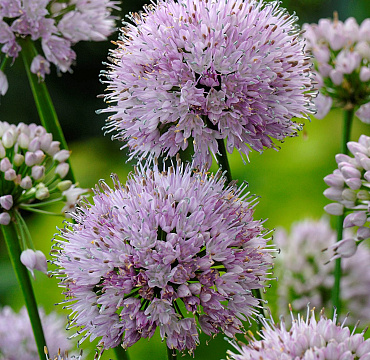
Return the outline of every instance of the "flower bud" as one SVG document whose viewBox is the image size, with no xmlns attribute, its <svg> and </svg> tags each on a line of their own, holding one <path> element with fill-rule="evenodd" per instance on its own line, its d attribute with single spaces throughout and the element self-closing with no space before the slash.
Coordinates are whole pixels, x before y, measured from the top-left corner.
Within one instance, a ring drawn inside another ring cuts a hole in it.
<svg viewBox="0 0 370 360">
<path fill-rule="evenodd" d="M 357 152 L 358 152 L 362 153 L 366 155 L 367 155 L 367 148 L 366 148 L 362 145 L 360 143 L 351 141 L 347 143 L 347 147 L 354 156 Z"/>
<path fill-rule="evenodd" d="M 20 184 L 21 188 L 26 189 L 26 190 L 31 188 L 32 186 L 32 181 L 30 177 L 28 176 L 27 176 L 22 179 Z"/>
<path fill-rule="evenodd" d="M 60 162 L 58 163 L 65 162 L 69 157 L 71 152 L 67 150 L 63 149 L 65 150 L 61 150 L 55 154 L 53 158 L 54 160 Z"/>
<path fill-rule="evenodd" d="M 201 291 L 201 284 L 199 283 L 190 283 L 188 286 L 190 290 L 193 295 L 199 295 Z"/>
<path fill-rule="evenodd" d="M 343 154 L 337 154 L 335 157 L 335 159 L 337 163 L 338 164 L 342 162 L 348 162 L 352 161 L 352 158 L 350 156 Z"/>
<path fill-rule="evenodd" d="M 364 177 L 368 183 L 369 181 L 370 183 L 370 170 L 369 170 L 365 172 Z"/>
<path fill-rule="evenodd" d="M 366 82 L 370 80 L 370 69 L 368 67 L 364 66 L 362 66 L 360 70 L 360 74 L 359 75 L 360 79 L 362 82 Z"/>
<path fill-rule="evenodd" d="M 343 214 L 344 207 L 342 204 L 336 203 L 332 203 L 325 206 L 324 209 L 327 213 L 331 215 L 335 215 L 338 216 Z"/>
<path fill-rule="evenodd" d="M 359 190 L 357 193 L 357 198 L 360 200 L 370 200 L 370 192 L 366 190 Z"/>
<path fill-rule="evenodd" d="M 13 160 L 14 165 L 18 167 L 22 165 L 24 161 L 24 156 L 21 154 L 15 154 Z"/>
<path fill-rule="evenodd" d="M 353 167 L 348 166 L 344 166 L 341 170 L 342 173 L 344 178 L 347 179 L 352 178 L 356 178 L 360 179 L 361 177 L 361 172 Z"/>
<path fill-rule="evenodd" d="M 11 130 L 7 130 L 4 134 L 2 138 L 2 141 L 5 148 L 9 148 L 13 147 L 14 144 L 16 139 L 13 132 Z"/>
<path fill-rule="evenodd" d="M 69 164 L 67 163 L 61 163 L 59 164 L 58 164 L 55 170 L 55 173 L 60 176 L 61 180 L 62 179 L 68 174 L 69 168 Z"/>
<path fill-rule="evenodd" d="M 43 184 L 41 183 L 36 186 L 36 191 L 35 198 L 39 200 L 43 200 L 49 197 L 50 196 L 48 188 Z"/>
<path fill-rule="evenodd" d="M 366 223 L 367 219 L 367 216 L 365 211 L 357 211 L 355 212 L 350 214 L 346 216 L 343 223 L 343 227 L 346 228 L 356 226 L 362 226 Z"/>
<path fill-rule="evenodd" d="M 342 191 L 343 190 L 331 187 L 327 189 L 323 193 L 325 197 L 326 197 L 330 200 L 335 201 L 341 201 L 342 199 Z"/>
<path fill-rule="evenodd" d="M 47 153 L 48 155 L 53 156 L 59 151 L 60 151 L 60 142 L 58 141 L 52 141 L 49 148 L 48 147 Z"/>
<path fill-rule="evenodd" d="M 26 134 L 22 132 L 19 136 L 17 141 L 19 145 L 22 149 L 28 149 L 29 143 L 30 143 L 29 136 Z"/>
<path fill-rule="evenodd" d="M 9 170 L 5 171 L 4 175 L 4 179 L 8 181 L 12 181 L 16 179 L 17 175 L 14 169 L 7 169 Z"/>
<path fill-rule="evenodd" d="M 0 95 L 4 96 L 6 93 L 8 89 L 8 81 L 6 76 L 3 71 L 0 70 Z"/>
<path fill-rule="evenodd" d="M 35 153 L 36 159 L 36 163 L 34 164 L 40 165 L 43 161 L 44 160 L 46 155 L 44 153 L 42 150 L 36 150 Z"/>
<path fill-rule="evenodd" d="M 10 223 L 11 219 L 10 214 L 6 212 L 2 212 L 0 215 L 0 224 L 3 225 L 8 225 Z"/>
<path fill-rule="evenodd" d="M 329 75 L 330 77 L 330 78 L 335 85 L 340 85 L 342 83 L 343 79 L 343 73 L 340 71 L 336 69 L 332 69 L 334 70 L 331 70 Z"/>
<path fill-rule="evenodd" d="M 45 167 L 43 166 L 36 165 L 32 167 L 31 174 L 32 178 L 37 181 L 42 179 L 44 177 L 45 173 Z"/>
<path fill-rule="evenodd" d="M 178 287 L 177 292 L 178 297 L 182 298 L 185 297 L 190 296 L 192 295 L 191 291 L 190 291 L 188 286 L 184 284 L 182 284 Z"/>
<path fill-rule="evenodd" d="M 58 190 L 63 192 L 64 191 L 68 190 L 71 186 L 72 185 L 72 181 L 68 180 L 63 180 L 65 181 L 60 181 L 57 186 Z"/>
<path fill-rule="evenodd" d="M 342 197 L 342 199 L 352 202 L 354 202 L 355 201 L 357 196 L 355 191 L 351 189 L 344 189 L 341 195 Z"/>
<path fill-rule="evenodd" d="M 10 210 L 12 208 L 13 204 L 13 199 L 12 195 L 5 195 L 0 197 L 0 206 L 6 210 Z"/>
<path fill-rule="evenodd" d="M 38 139 L 40 138 L 34 138 L 34 140 L 33 138 L 29 144 L 28 149 L 28 150 L 32 152 L 36 152 L 36 150 L 40 150 L 41 144 L 40 140 Z"/>
<path fill-rule="evenodd" d="M 361 240 L 365 240 L 369 238 L 370 238 L 370 228 L 366 227 L 359 227 L 357 231 L 357 239 L 361 241 Z"/>
<path fill-rule="evenodd" d="M 5 158 L 3 158 L 0 162 L 0 169 L 3 173 L 4 172 L 12 168 L 12 165 L 7 157 Z"/>
<path fill-rule="evenodd" d="M 362 183 L 361 179 L 357 178 L 348 178 L 350 179 L 346 179 L 345 181 L 349 188 L 351 188 L 353 190 L 357 190 L 361 188 L 362 184 Z"/>
<path fill-rule="evenodd" d="M 342 175 L 336 174 L 331 174 L 324 177 L 324 180 L 327 185 L 336 188 L 343 188 L 344 184 L 344 179 Z"/>
<path fill-rule="evenodd" d="M 360 158 L 360 160 L 361 166 L 365 169 L 363 170 L 369 171 L 370 169 L 370 158 L 365 156 L 364 156 Z"/>
<path fill-rule="evenodd" d="M 51 133 L 47 133 L 43 135 L 42 135 L 40 139 L 40 149 L 44 151 L 45 153 L 49 149 L 52 142 L 52 135 Z"/>
<path fill-rule="evenodd" d="M 25 164 L 30 167 L 31 167 L 36 164 L 38 159 L 35 153 L 27 151 L 25 155 Z"/>
<path fill-rule="evenodd" d="M 350 257 L 354 255 L 357 249 L 357 245 L 356 241 L 352 238 L 349 238 L 341 240 L 340 241 L 329 247 L 329 249 L 333 249 L 335 253 L 335 255 L 329 260 L 331 261 L 337 258 L 342 258 L 340 257 L 346 258 Z"/>
<path fill-rule="evenodd" d="M 27 267 L 27 268 L 31 273 L 34 278 L 34 270 L 37 270 L 42 272 L 46 274 L 47 272 L 47 263 L 45 255 L 40 251 L 38 250 L 34 251 L 30 249 L 25 249 L 21 254 L 20 259 L 23 265 Z"/>
<path fill-rule="evenodd" d="M 6 151 L 0 139 L 0 157 L 1 159 L 5 157 L 6 155 Z"/>
</svg>

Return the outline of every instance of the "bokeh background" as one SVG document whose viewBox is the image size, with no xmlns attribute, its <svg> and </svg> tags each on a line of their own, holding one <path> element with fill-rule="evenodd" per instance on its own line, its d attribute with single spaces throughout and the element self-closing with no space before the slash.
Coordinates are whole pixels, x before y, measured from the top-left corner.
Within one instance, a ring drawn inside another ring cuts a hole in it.
<svg viewBox="0 0 370 360">
<path fill-rule="evenodd" d="M 267 219 L 264 225 L 271 230 L 281 226 L 289 228 L 292 223 L 307 217 L 317 219 L 324 215 L 323 206 L 329 202 L 322 194 L 326 187 L 322 179 L 336 168 L 334 157 L 339 151 L 341 134 L 342 116 L 341 111 L 333 111 L 323 120 L 312 119 L 306 122 L 304 129 L 297 138 L 289 138 L 281 145 L 281 151 L 267 150 L 262 155 L 251 152 L 248 163 L 244 165 L 238 153 L 229 157 L 234 178 L 248 182 L 250 192 L 261 198 L 255 212 L 255 218 Z M 99 72 L 105 68 L 104 62 L 109 51 L 114 45 L 107 41 L 100 43 L 80 43 L 75 48 L 77 59 L 73 73 L 59 76 L 53 67 L 53 73 L 47 77 L 47 84 L 72 153 L 71 159 L 74 172 L 82 188 L 91 188 L 101 179 L 106 179 L 109 183 L 109 175 L 113 172 L 117 173 L 123 182 L 133 165 L 128 163 L 125 151 L 119 149 L 123 144 L 111 141 L 109 136 L 103 136 L 102 128 L 105 122 L 105 116 L 96 114 L 96 110 L 106 107 L 103 100 L 96 97 L 104 92 L 104 85 L 99 80 Z M 18 58 L 7 73 L 10 86 L 7 95 L 0 99 L 0 120 L 15 123 L 23 122 L 28 123 L 39 122 L 38 117 L 21 58 Z M 316 22 L 323 17 L 332 17 L 333 11 L 338 11 L 340 21 L 352 16 L 360 23 L 370 15 L 370 0 L 284 0 L 283 5 L 291 13 L 295 12 L 299 18 L 299 23 Z M 23 304 L 23 299 L 8 259 L 4 242 L 0 240 L 0 306 L 10 305 L 17 311 Z M 29 225 L 35 246 L 49 255 L 52 239 L 57 227 L 63 226 L 61 217 L 28 216 L 26 220 Z M 34 284 L 37 299 L 47 312 L 55 311 L 65 315 L 69 312 L 55 305 L 63 299 L 55 278 L 50 279 L 38 272 Z M 157 333 L 153 341 L 142 340 L 129 350 L 131 359 L 166 359 L 165 347 Z M 196 352 L 196 359 L 226 359 L 226 349 L 232 347 L 221 335 L 207 343 L 210 338 L 203 336 L 201 345 Z M 122 19 L 128 12 L 140 10 L 145 1 L 124 1 L 121 12 L 116 14 Z M 368 127 L 355 118 L 351 138 L 356 141 L 362 132 L 370 136 Z M 272 287 L 268 291 L 269 304 L 273 313 L 275 308 L 276 283 L 272 281 Z M 82 346 L 86 354 L 85 359 L 92 359 L 96 342 L 91 345 L 87 339 Z M 106 351 L 101 359 L 115 358 L 112 351 Z M 118 35 L 114 33 L 110 39 L 116 39 Z"/>
</svg>

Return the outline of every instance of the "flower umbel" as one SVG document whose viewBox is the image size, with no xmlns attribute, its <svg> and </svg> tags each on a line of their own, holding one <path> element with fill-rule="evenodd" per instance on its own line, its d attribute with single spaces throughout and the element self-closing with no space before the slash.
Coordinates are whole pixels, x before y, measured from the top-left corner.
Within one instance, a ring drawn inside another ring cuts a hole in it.
<svg viewBox="0 0 370 360">
<path fill-rule="evenodd" d="M 0 122 L 0 180 L 1 184 L 0 193 L 0 224 L 6 225 L 16 216 L 19 209 L 38 212 L 44 212 L 39 208 L 52 202 L 63 200 L 70 204 L 62 192 L 73 187 L 71 181 L 62 179 L 68 174 L 69 166 L 66 160 L 70 157 L 70 152 L 66 150 L 60 150 L 59 142 L 53 141 L 52 134 L 46 132 L 44 127 L 34 124 L 27 125 L 23 123 L 16 125 Z M 88 192 L 87 190 L 76 188 L 80 190 L 79 194 Z"/>
<path fill-rule="evenodd" d="M 143 13 L 130 15 L 133 24 L 127 24 L 122 30 L 122 36 L 115 50 L 111 51 L 109 70 L 103 73 L 110 92 L 105 98 L 109 104 L 116 103 L 103 112 L 115 112 L 107 120 L 106 132 L 117 131 L 113 138 L 126 141 L 132 157 L 139 154 L 144 157 L 148 154 L 173 156 L 192 142 L 194 149 L 194 160 L 196 165 L 211 164 L 212 158 L 219 150 L 218 141 L 226 139 L 226 149 L 231 153 L 235 147 L 241 154 L 249 154 L 249 148 L 262 152 L 264 148 L 276 147 L 272 139 L 282 140 L 287 136 L 294 136 L 301 126 L 292 121 L 293 117 L 305 117 L 313 111 L 309 110 L 311 95 L 310 64 L 303 51 L 304 42 L 299 36 L 299 30 L 294 18 L 280 8 L 278 2 L 247 1 L 239 0 L 231 1 L 169 0 L 145 7 Z"/>
<path fill-rule="evenodd" d="M 10 307 L 5 307 L 0 310 L 0 359 L 5 360 L 11 359 L 34 360 L 39 360 L 37 349 L 27 311 L 24 306 L 17 315 Z M 48 348 L 51 356 L 53 357 L 58 355 L 58 349 L 61 349 L 62 352 L 70 350 L 72 346 L 72 342 L 67 339 L 67 333 L 65 329 L 64 319 L 58 316 L 54 313 L 47 315 L 41 309 L 40 315 Z"/>
<path fill-rule="evenodd" d="M 370 339 L 365 340 L 363 333 L 351 333 L 347 326 L 337 324 L 336 314 L 332 320 L 327 318 L 320 314 L 320 318 L 317 322 L 313 309 L 310 317 L 308 309 L 306 320 L 299 317 L 295 320 L 292 314 L 292 325 L 289 331 L 286 327 L 283 318 L 277 325 L 272 321 L 264 320 L 264 328 L 262 331 L 262 340 L 258 341 L 252 337 L 249 344 L 240 346 L 233 342 L 233 346 L 240 352 L 238 354 L 228 351 L 231 360 L 243 360 L 262 359 L 266 360 L 287 359 L 295 359 L 310 360 L 319 359 L 323 360 L 340 359 L 354 359 L 365 360 L 369 358 L 370 354 Z"/>
<path fill-rule="evenodd" d="M 313 54 L 317 80 L 319 85 L 320 95 L 316 98 L 315 103 L 317 107 L 317 118 L 324 118 L 330 110 L 332 106 L 349 110 L 353 109 L 357 110 L 356 114 L 364 123 L 370 123 L 370 71 L 369 67 L 370 55 L 370 19 L 365 20 L 359 26 L 354 18 L 348 18 L 344 23 L 338 20 L 336 13 L 334 20 L 326 19 L 321 19 L 318 24 L 305 24 L 304 27 L 308 44 L 308 50 Z"/>
<path fill-rule="evenodd" d="M 94 204 L 80 203 L 72 217 L 76 221 L 61 232 L 56 240 L 60 249 L 55 251 L 55 264 L 59 266 L 68 306 L 74 315 L 70 322 L 86 334 L 82 339 L 101 337 L 100 346 L 104 348 L 117 347 L 120 343 L 125 349 L 143 337 L 151 337 L 157 328 L 170 349 L 193 351 L 198 343 L 198 328 L 208 335 L 221 331 L 231 337 L 243 330 L 241 321 L 254 316 L 259 300 L 253 297 L 251 290 L 264 287 L 268 272 L 271 267 L 271 249 L 266 248 L 266 234 L 260 221 L 253 220 L 252 216 L 255 199 L 248 198 L 243 187 L 237 188 L 231 184 L 224 189 L 226 179 L 218 172 L 214 177 L 200 172 L 193 172 L 189 166 L 179 165 L 160 172 L 155 165 L 152 171 L 147 165 L 139 167 L 123 186 L 113 174 L 113 189 L 103 182 L 95 189 Z"/>
</svg>

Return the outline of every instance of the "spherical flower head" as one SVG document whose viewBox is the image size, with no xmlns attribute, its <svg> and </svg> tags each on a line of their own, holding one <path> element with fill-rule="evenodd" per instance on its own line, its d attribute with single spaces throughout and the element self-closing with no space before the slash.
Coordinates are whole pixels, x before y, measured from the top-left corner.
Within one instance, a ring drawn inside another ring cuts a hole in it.
<svg viewBox="0 0 370 360">
<path fill-rule="evenodd" d="M 278 285 L 279 303 L 279 312 L 287 316 L 288 303 L 292 304 L 294 309 L 299 312 L 303 311 L 308 303 L 315 307 L 328 309 L 332 308 L 331 293 L 334 282 L 334 262 L 328 262 L 331 256 L 334 258 L 332 248 L 338 246 L 336 232 L 331 227 L 327 217 L 320 220 L 305 220 L 293 224 L 289 235 L 284 229 L 277 229 L 274 238 L 276 246 L 282 250 L 276 260 L 276 272 L 279 279 Z M 347 323 L 354 324 L 359 319 L 365 322 L 370 321 L 370 301 L 367 290 L 370 285 L 369 271 L 364 268 L 370 264 L 370 249 L 363 244 L 358 247 L 355 253 L 351 252 L 351 257 L 342 259 L 341 265 L 342 271 L 341 286 L 340 290 L 343 309 L 350 313 Z M 349 238 L 354 235 L 347 229 L 343 234 Z M 352 252 L 354 247 L 349 247 Z M 363 264 L 362 268 L 357 264 Z"/>
<path fill-rule="evenodd" d="M 38 360 L 39 357 L 31 325 L 26 308 L 22 308 L 19 313 L 15 313 L 10 307 L 3 307 L 0 311 L 0 360 L 14 359 L 31 360 Z M 40 315 L 45 337 L 49 352 L 52 357 L 58 356 L 58 351 L 64 352 L 70 350 L 72 346 L 72 342 L 66 338 L 68 335 L 65 329 L 64 319 L 55 313 L 47 315 L 40 309 Z"/>
<path fill-rule="evenodd" d="M 369 112 L 370 92 L 370 72 L 369 68 L 370 54 L 370 23 L 369 19 L 364 20 L 362 24 L 358 25 L 355 19 L 351 17 L 344 22 L 338 20 L 338 14 L 335 12 L 333 20 L 329 19 L 322 19 L 316 24 L 304 24 L 303 28 L 306 30 L 307 45 L 307 49 L 313 56 L 313 61 L 315 68 L 316 76 L 319 86 L 320 96 L 314 101 L 317 108 L 317 112 L 316 117 L 320 119 L 324 118 L 332 107 L 343 108 L 347 110 L 356 109 L 356 114 L 363 122 L 368 123 L 370 116 Z"/>
<path fill-rule="evenodd" d="M 173 156 L 188 147 L 190 142 L 194 148 L 194 160 L 196 165 L 212 164 L 212 157 L 219 152 L 219 142 L 226 138 L 226 150 L 231 153 L 235 148 L 242 154 L 248 154 L 251 148 L 260 152 L 265 148 L 275 147 L 273 140 L 282 140 L 288 136 L 294 136 L 301 126 L 292 121 L 293 117 L 308 116 L 311 96 L 310 64 L 303 51 L 304 42 L 299 36 L 299 31 L 294 18 L 280 8 L 278 2 L 265 3 L 261 1 L 202 1 L 198 0 L 164 1 L 159 0 L 157 4 L 146 7 L 143 13 L 130 15 L 133 24 L 126 24 L 117 48 L 111 52 L 109 70 L 103 73 L 110 92 L 107 96 L 107 102 L 113 104 L 103 112 L 115 112 L 107 120 L 107 131 L 118 131 L 113 137 L 126 142 L 132 157 L 138 155 L 145 157 L 148 153 Z"/>
<path fill-rule="evenodd" d="M 352 156 L 341 154 L 336 154 L 336 161 L 338 165 L 338 169 L 334 170 L 333 174 L 328 175 L 323 179 L 329 187 L 323 192 L 326 197 L 335 202 L 325 206 L 325 210 L 332 215 L 339 215 L 346 214 L 343 224 L 345 228 L 357 227 L 357 232 L 356 241 L 363 241 L 370 237 L 370 228 L 369 224 L 370 210 L 370 137 L 362 134 L 357 142 L 351 141 L 346 144 Z"/>
<path fill-rule="evenodd" d="M 60 149 L 59 142 L 53 141 L 52 134 L 46 132 L 44 127 L 34 124 L 27 125 L 23 123 L 16 125 L 5 122 L 0 122 L 0 173 L 2 177 L 2 185 L 0 191 L 0 223 L 6 225 L 18 214 L 18 210 L 38 211 L 37 205 L 49 201 L 54 202 L 59 199 L 65 202 L 70 212 L 81 195 L 86 194 L 88 190 L 79 188 L 63 178 L 67 175 L 69 168 L 67 161 L 70 155 L 69 151 Z M 68 189 L 73 190 L 73 199 L 69 194 Z M 66 171 L 59 171 L 62 166 Z M 63 213 L 68 209 L 64 207 Z"/>
<path fill-rule="evenodd" d="M 18 1 L 0 0 L 0 37 L 1 51 L 13 59 L 17 57 L 21 47 L 17 42 L 18 38 L 30 37 L 35 42 L 41 41 L 44 56 L 36 55 L 32 62 L 30 70 L 42 79 L 50 72 L 50 63 L 55 64 L 60 72 L 70 71 L 72 63 L 77 57 L 71 47 L 76 43 L 83 40 L 103 41 L 114 31 L 115 19 L 111 14 L 113 9 L 118 9 L 118 1 L 106 0 L 63 0 L 59 1 L 49 0 L 38 0 Z"/>
<path fill-rule="evenodd" d="M 248 345 L 238 345 L 232 342 L 238 353 L 228 351 L 229 359 L 238 360 L 250 360 L 255 359 L 274 360 L 278 359 L 291 360 L 295 359 L 310 360 L 356 359 L 365 360 L 369 358 L 370 354 L 370 339 L 364 340 L 364 334 L 351 332 L 349 328 L 342 325 L 337 324 L 335 314 L 333 320 L 327 318 L 321 313 L 317 322 L 313 309 L 310 317 L 308 309 L 306 319 L 299 317 L 295 320 L 292 314 L 292 325 L 290 329 L 287 329 L 283 319 L 277 324 L 269 320 L 263 320 L 262 340 L 258 341 L 253 337 Z"/>
<path fill-rule="evenodd" d="M 56 240 L 60 248 L 55 254 L 55 264 L 61 268 L 57 273 L 65 275 L 62 284 L 73 315 L 71 323 L 92 339 L 100 337 L 100 347 L 109 348 L 121 345 L 126 349 L 144 336 L 150 338 L 158 326 L 162 339 L 166 339 L 168 348 L 193 351 L 198 343 L 198 329 L 209 335 L 221 331 L 231 337 L 243 330 L 241 321 L 254 315 L 258 300 L 252 296 L 251 290 L 264 287 L 268 271 L 271 267 L 271 250 L 266 245 L 265 231 L 260 221 L 252 220 L 254 199 L 248 198 L 243 189 L 231 185 L 225 187 L 225 179 L 219 171 L 214 177 L 198 171 L 193 172 L 189 166 L 179 165 L 160 172 L 156 165 L 152 169 L 147 165 L 140 165 L 123 186 L 113 174 L 113 189 L 103 182 L 95 189 L 94 204 L 80 203 L 72 217 L 76 221 L 60 232 Z"/>
</svg>

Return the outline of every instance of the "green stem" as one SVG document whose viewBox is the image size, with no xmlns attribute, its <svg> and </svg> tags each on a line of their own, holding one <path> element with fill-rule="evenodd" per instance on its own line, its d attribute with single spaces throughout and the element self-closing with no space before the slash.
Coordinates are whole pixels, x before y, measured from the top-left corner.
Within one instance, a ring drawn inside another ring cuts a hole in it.
<svg viewBox="0 0 370 360">
<path fill-rule="evenodd" d="M 114 348 L 114 350 L 116 357 L 117 360 L 129 360 L 129 357 L 127 351 L 120 345 L 118 345 L 118 346 Z"/>
<path fill-rule="evenodd" d="M 166 343 L 167 353 L 167 359 L 170 360 L 176 360 L 177 356 L 176 349 L 170 349 L 167 345 Z"/>
<path fill-rule="evenodd" d="M 334 279 L 334 285 L 332 291 L 332 303 L 336 310 L 338 317 L 339 317 L 341 310 L 340 291 L 341 273 L 342 275 L 341 266 L 341 258 L 335 260 Z M 348 143 L 350 139 L 351 126 L 355 110 L 352 109 L 344 111 L 343 124 L 343 129 L 341 145 L 341 154 L 348 154 L 347 142 Z M 342 240 L 343 236 L 343 227 L 344 215 L 342 215 L 337 217 L 337 241 Z"/>
<path fill-rule="evenodd" d="M 17 279 L 22 291 L 25 301 L 36 342 L 38 353 L 41 360 L 45 360 L 44 347 L 46 344 L 41 322 L 40 319 L 36 301 L 33 290 L 28 271 L 24 265 L 20 261 L 21 250 L 15 228 L 16 224 L 12 222 L 8 225 L 1 225 L 2 234 L 5 240 L 11 262 L 16 274 Z"/>
<path fill-rule="evenodd" d="M 48 90 L 45 81 L 40 80 L 37 75 L 32 73 L 30 69 L 33 58 L 38 54 L 34 45 L 30 38 L 27 38 L 18 40 L 22 48 L 21 52 L 25 68 L 33 95 L 41 123 L 49 133 L 53 134 L 53 140 L 60 142 L 60 148 L 69 150 L 61 127 L 52 101 Z M 65 177 L 75 183 L 75 179 L 70 165 L 69 173 Z M 67 160 L 69 164 L 69 160 Z"/>
<path fill-rule="evenodd" d="M 0 71 L 4 71 L 5 68 L 10 59 L 10 57 L 6 56 L 5 55 L 1 63 L 0 67 Z"/>
</svg>

